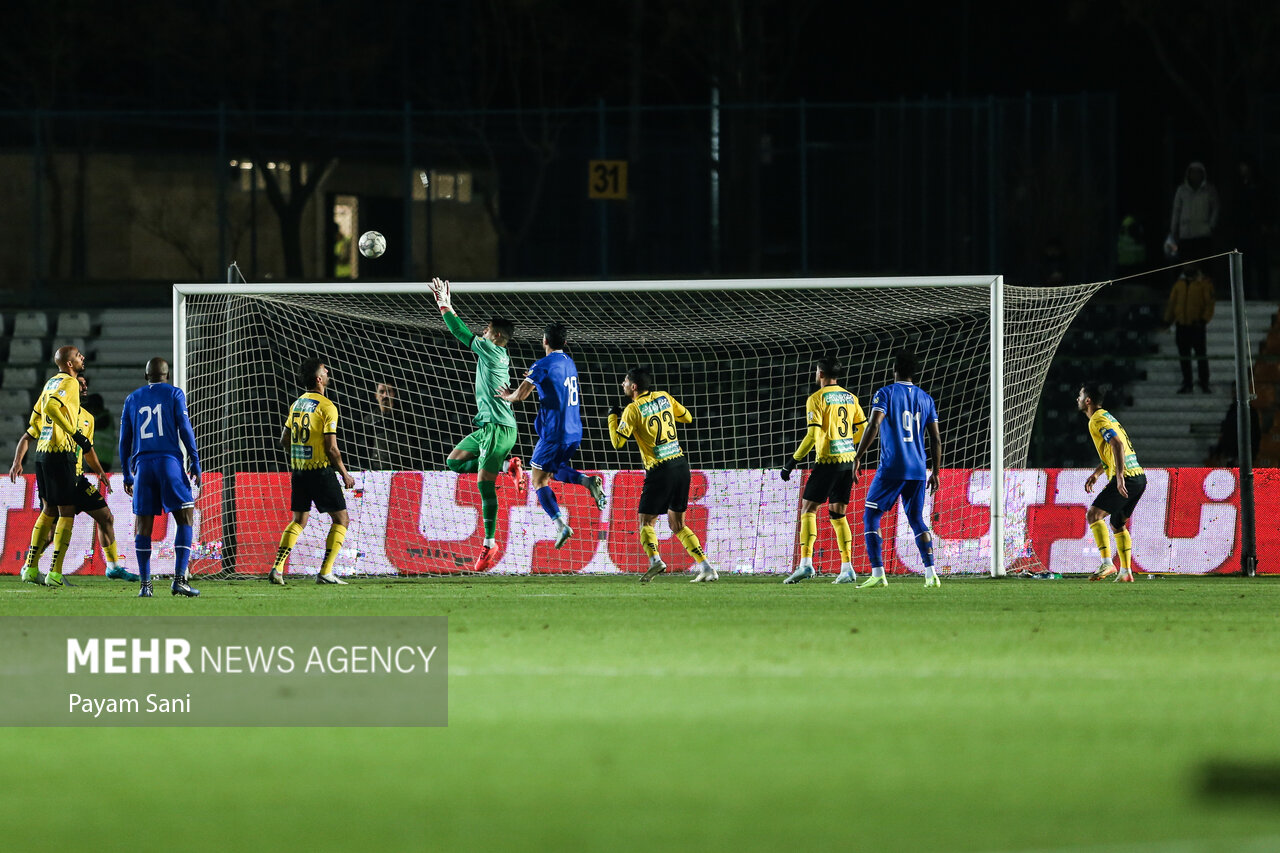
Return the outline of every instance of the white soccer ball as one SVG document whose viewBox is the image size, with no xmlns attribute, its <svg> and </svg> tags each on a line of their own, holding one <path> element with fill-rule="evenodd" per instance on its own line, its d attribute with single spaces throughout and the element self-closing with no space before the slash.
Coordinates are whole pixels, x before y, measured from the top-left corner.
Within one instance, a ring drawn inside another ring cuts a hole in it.
<svg viewBox="0 0 1280 853">
<path fill-rule="evenodd" d="M 358 248 L 362 255 L 368 258 L 377 258 L 385 253 L 387 245 L 385 237 L 379 231 L 368 231 L 363 233 L 359 239 Z"/>
</svg>

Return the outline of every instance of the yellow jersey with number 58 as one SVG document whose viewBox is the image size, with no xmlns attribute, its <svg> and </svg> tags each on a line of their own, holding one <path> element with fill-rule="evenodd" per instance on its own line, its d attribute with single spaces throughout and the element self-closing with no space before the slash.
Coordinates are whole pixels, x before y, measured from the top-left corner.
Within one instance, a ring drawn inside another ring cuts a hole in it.
<svg viewBox="0 0 1280 853">
<path fill-rule="evenodd" d="M 867 419 L 857 397 L 839 385 L 830 385 L 819 389 L 808 398 L 806 405 L 806 427 L 818 427 L 820 432 L 816 440 L 816 461 L 820 463 L 849 462 L 855 459 L 857 446 L 864 430 Z"/>
<path fill-rule="evenodd" d="M 611 414 L 609 420 L 611 441 L 620 450 L 629 438 L 634 438 L 641 454 L 646 471 L 658 464 L 684 455 L 677 436 L 676 423 L 692 423 L 692 414 L 666 391 L 649 391 L 639 395 L 623 411 L 621 418 Z"/>
<path fill-rule="evenodd" d="M 314 470 L 329 467 L 331 463 L 324 447 L 324 435 L 337 434 L 338 414 L 335 404 L 318 392 L 308 392 L 297 399 L 291 408 L 286 425 L 290 436 L 290 462 L 292 470 Z"/>
</svg>

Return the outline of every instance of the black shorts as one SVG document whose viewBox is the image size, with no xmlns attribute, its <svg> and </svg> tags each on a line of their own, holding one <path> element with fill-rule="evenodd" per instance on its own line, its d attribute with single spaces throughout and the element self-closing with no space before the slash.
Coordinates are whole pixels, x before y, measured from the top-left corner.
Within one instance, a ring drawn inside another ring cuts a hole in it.
<svg viewBox="0 0 1280 853">
<path fill-rule="evenodd" d="M 853 484 L 852 462 L 830 462 L 814 464 L 802 495 L 803 500 L 821 503 L 829 502 L 840 504 L 848 504 Z"/>
<path fill-rule="evenodd" d="M 1122 528 L 1132 514 L 1147 485 L 1147 479 L 1145 474 L 1136 475 L 1124 477 L 1128 498 L 1120 494 L 1113 478 L 1097 496 L 1092 506 L 1102 510 L 1110 515 L 1110 523 L 1114 530 Z"/>
<path fill-rule="evenodd" d="M 331 466 L 318 469 L 291 472 L 291 511 L 298 513 L 311 511 L 313 502 L 317 511 L 325 514 L 346 510 L 346 502 L 336 471 Z"/>
<path fill-rule="evenodd" d="M 35 459 L 35 469 L 38 493 L 43 503 L 54 507 L 67 506 L 76 504 L 77 480 L 75 454 L 70 452 L 37 452 Z"/>
<path fill-rule="evenodd" d="M 90 513 L 107 507 L 107 503 L 96 485 L 92 484 L 84 475 L 77 477 L 74 504 L 78 512 Z"/>
<path fill-rule="evenodd" d="M 642 515 L 660 515 L 669 511 L 686 512 L 691 478 L 690 466 L 686 457 L 681 456 L 658 464 L 647 470 L 637 511 Z"/>
</svg>

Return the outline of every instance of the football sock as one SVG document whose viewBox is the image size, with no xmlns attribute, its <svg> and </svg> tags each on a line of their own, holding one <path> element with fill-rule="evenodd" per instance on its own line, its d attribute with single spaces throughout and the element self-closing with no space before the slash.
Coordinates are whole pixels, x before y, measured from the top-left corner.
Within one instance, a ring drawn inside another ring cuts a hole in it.
<svg viewBox="0 0 1280 853">
<path fill-rule="evenodd" d="M 682 544 L 687 552 L 697 563 L 701 563 L 705 561 L 705 554 L 701 546 L 700 540 L 690 527 L 686 526 L 676 533 L 676 536 Z"/>
<path fill-rule="evenodd" d="M 54 528 L 57 519 L 41 512 L 32 530 L 31 543 L 26 555 L 25 569 L 29 570 L 36 567 L 40 556 L 47 547 L 46 540 L 50 530 Z"/>
<path fill-rule="evenodd" d="M 1111 559 L 1110 544 L 1110 538 L 1107 524 L 1105 520 L 1100 519 L 1089 526 L 1092 533 L 1101 558 L 1105 561 Z"/>
<path fill-rule="evenodd" d="M 564 483 L 578 485 L 583 484 L 585 478 L 583 474 L 567 464 L 560 467 L 553 477 L 557 480 Z"/>
<path fill-rule="evenodd" d="M 331 574 L 336 558 L 342 547 L 347 531 L 347 527 L 333 522 L 326 538 L 326 547 L 324 559 L 320 570 L 320 574 Z"/>
<path fill-rule="evenodd" d="M 639 535 L 640 540 L 643 550 L 650 559 L 651 564 L 659 558 L 658 539 L 657 533 L 653 526 L 649 525 L 645 525 L 641 527 Z"/>
<path fill-rule="evenodd" d="M 498 502 L 496 494 L 496 483 L 491 480 L 479 480 L 477 486 L 481 499 L 481 505 L 486 539 L 494 539 L 496 535 L 498 508 Z"/>
<path fill-rule="evenodd" d="M 113 540 L 110 544 L 104 546 L 104 556 L 110 568 L 116 568 L 119 564 L 118 549 L 117 542 Z"/>
<path fill-rule="evenodd" d="M 927 571 L 925 576 L 930 576 L 934 565 L 934 559 L 932 541 L 932 537 L 929 530 L 924 530 L 916 535 L 915 539 L 917 547 Z"/>
<path fill-rule="evenodd" d="M 279 544 L 275 561 L 272 567 L 275 571 L 283 573 L 287 560 L 303 529 L 299 524 L 291 522 L 283 531 Z"/>
<path fill-rule="evenodd" d="M 560 509 L 554 493 L 550 485 L 540 487 L 536 491 L 536 496 L 541 507 L 552 520 L 557 519 L 560 515 Z"/>
<path fill-rule="evenodd" d="M 836 516 L 832 515 L 831 524 L 834 530 L 841 558 L 842 564 L 850 564 L 852 556 L 852 533 L 847 518 L 843 515 Z M 816 520 L 814 534 L 816 539 Z"/>
<path fill-rule="evenodd" d="M 1116 545 L 1121 567 L 1126 570 L 1131 569 L 1132 553 L 1132 539 L 1128 528 L 1124 528 L 1115 533 Z"/>
<path fill-rule="evenodd" d="M 446 464 L 449 469 L 458 473 L 474 473 L 478 471 L 480 466 L 478 457 L 467 459 L 446 459 Z"/>
<path fill-rule="evenodd" d="M 801 514 L 799 538 L 801 561 L 812 561 L 813 549 L 817 536 L 817 530 L 816 513 L 806 512 Z"/>
<path fill-rule="evenodd" d="M 64 560 L 72 537 L 74 517 L 59 517 L 56 523 L 53 544 L 53 560 L 50 572 L 56 574 L 62 574 Z"/>
<path fill-rule="evenodd" d="M 871 564 L 873 577 L 884 577 L 882 550 L 882 539 L 880 531 L 881 512 L 877 509 L 867 508 L 864 513 L 864 536 L 868 557 Z"/>
<path fill-rule="evenodd" d="M 150 582 L 150 571 L 149 562 L 151 554 L 151 539 L 149 534 L 135 534 L 135 553 L 140 581 L 146 583 Z"/>
<path fill-rule="evenodd" d="M 175 580 L 182 580 L 186 578 L 191 552 L 191 546 L 193 539 L 193 525 L 180 525 L 176 527 L 174 544 L 175 550 Z"/>
</svg>

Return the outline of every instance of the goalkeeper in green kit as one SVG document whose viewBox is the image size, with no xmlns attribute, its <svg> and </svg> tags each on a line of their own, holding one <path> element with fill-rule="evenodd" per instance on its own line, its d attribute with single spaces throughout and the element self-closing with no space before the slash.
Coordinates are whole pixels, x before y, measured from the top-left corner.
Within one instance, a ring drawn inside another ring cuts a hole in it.
<svg viewBox="0 0 1280 853">
<path fill-rule="evenodd" d="M 480 335 L 475 335 L 452 310 L 449 282 L 435 277 L 431 285 L 445 325 L 454 336 L 477 356 L 476 385 L 477 412 L 474 421 L 478 428 L 455 446 L 447 458 L 448 469 L 458 473 L 477 473 L 477 487 L 480 494 L 485 536 L 482 550 L 472 569 L 478 572 L 490 570 L 497 562 L 499 555 L 496 540 L 498 507 L 496 484 L 498 474 L 506 471 L 512 478 L 518 493 L 524 493 L 525 483 L 520 458 L 509 455 L 516 442 L 517 426 L 510 404 L 496 395 L 509 386 L 510 364 L 507 346 L 514 332 L 514 324 L 505 318 L 493 317 Z"/>
</svg>

